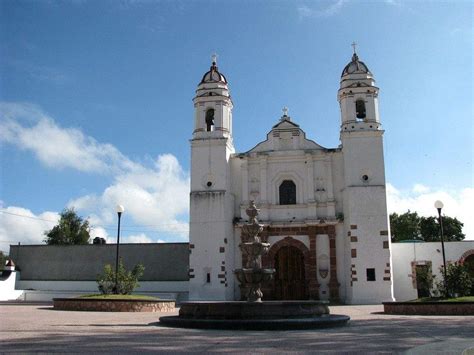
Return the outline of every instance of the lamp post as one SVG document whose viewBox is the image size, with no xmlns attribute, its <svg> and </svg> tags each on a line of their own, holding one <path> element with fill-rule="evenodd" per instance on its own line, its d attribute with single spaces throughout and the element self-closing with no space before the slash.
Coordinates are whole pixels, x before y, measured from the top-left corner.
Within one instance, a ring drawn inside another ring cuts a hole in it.
<svg viewBox="0 0 474 355">
<path fill-rule="evenodd" d="M 114 293 L 117 294 L 118 292 L 118 273 L 119 257 L 119 253 L 120 233 L 120 228 L 121 216 L 125 209 L 122 205 L 118 205 L 116 206 L 116 210 L 118 217 L 118 221 L 117 238 L 116 255 L 115 276 L 115 280 Z"/>
<path fill-rule="evenodd" d="M 449 293 L 447 287 L 447 275 L 446 262 L 445 255 L 444 240 L 443 223 L 441 211 L 444 206 L 443 202 L 439 200 L 437 200 L 434 205 L 438 212 L 440 228 L 440 232 L 442 249 L 443 263 L 444 279 L 444 283 L 446 295 L 447 296 L 449 297 Z"/>
</svg>

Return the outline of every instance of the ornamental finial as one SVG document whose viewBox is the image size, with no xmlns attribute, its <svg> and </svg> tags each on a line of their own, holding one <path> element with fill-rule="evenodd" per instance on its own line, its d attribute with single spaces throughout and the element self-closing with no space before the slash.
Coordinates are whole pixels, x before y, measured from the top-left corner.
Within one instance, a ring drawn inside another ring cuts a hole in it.
<svg viewBox="0 0 474 355">
<path fill-rule="evenodd" d="M 216 53 L 213 53 L 211 57 L 212 62 L 212 66 L 213 65 L 215 66 L 217 63 L 217 57 L 218 57 Z"/>
</svg>

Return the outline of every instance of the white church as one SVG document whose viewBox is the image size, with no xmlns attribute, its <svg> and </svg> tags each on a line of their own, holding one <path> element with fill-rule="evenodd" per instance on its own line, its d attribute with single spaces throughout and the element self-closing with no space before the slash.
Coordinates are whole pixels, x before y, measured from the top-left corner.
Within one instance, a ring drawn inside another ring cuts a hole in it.
<svg viewBox="0 0 474 355">
<path fill-rule="evenodd" d="M 194 125 L 191 148 L 190 239 L 189 300 L 241 300 L 240 289 L 232 270 L 242 267 L 242 255 L 240 249 L 242 227 L 247 218 L 245 211 L 252 199 L 260 210 L 259 220 L 265 227 L 261 238 L 271 245 L 268 254 L 262 258 L 263 267 L 276 269 L 274 280 L 263 289 L 265 300 L 313 299 L 340 301 L 346 303 L 376 303 L 393 300 L 393 282 L 384 167 L 383 136 L 378 109 L 378 89 L 372 74 L 354 51 L 351 61 L 343 68 L 338 94 L 341 116 L 339 148 L 324 148 L 309 138 L 284 108 L 282 117 L 276 120 L 264 140 L 247 152 L 235 153 L 232 134 L 232 102 L 226 77 L 219 71 L 214 57 L 209 71 L 205 73 L 196 90 Z"/>
<path fill-rule="evenodd" d="M 191 144 L 190 243 L 121 244 L 121 255 L 130 266 L 144 262 L 146 270 L 138 291 L 164 298 L 182 300 L 241 300 L 241 291 L 233 272 L 244 265 L 240 248 L 242 229 L 247 219 L 245 210 L 253 200 L 260 210 L 259 220 L 265 227 L 260 237 L 270 245 L 268 254 L 262 258 L 263 267 L 276 269 L 274 280 L 263 288 L 264 300 L 318 299 L 339 301 L 348 304 L 377 304 L 389 300 L 405 301 L 422 297 L 426 292 L 417 282 L 417 271 L 429 269 L 440 281 L 440 267 L 443 263 L 440 242 L 390 244 L 384 169 L 383 136 L 378 111 L 378 89 L 369 68 L 355 54 L 342 71 L 338 96 L 341 111 L 340 147 L 327 149 L 306 138 L 305 132 L 290 118 L 285 108 L 281 118 L 276 119 L 265 139 L 248 152 L 235 153 L 232 136 L 232 103 L 226 78 L 218 69 L 215 59 L 198 86 L 194 100 L 195 112 L 194 129 Z M 54 297 L 67 297 L 93 293 L 97 290 L 96 277 L 115 253 L 115 244 L 99 245 L 90 244 L 71 246 L 29 245 L 11 245 L 9 255 L 17 266 L 8 265 L 0 277 L 0 300 L 49 301 Z M 446 262 L 467 262 L 474 271 L 474 240 L 446 243 Z"/>
</svg>

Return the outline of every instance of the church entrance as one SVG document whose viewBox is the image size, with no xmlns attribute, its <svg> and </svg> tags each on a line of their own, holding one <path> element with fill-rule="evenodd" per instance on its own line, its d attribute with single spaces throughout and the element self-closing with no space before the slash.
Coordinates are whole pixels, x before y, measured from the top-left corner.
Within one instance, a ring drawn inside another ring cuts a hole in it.
<svg viewBox="0 0 474 355">
<path fill-rule="evenodd" d="M 276 252 L 274 259 L 274 265 L 276 270 L 274 280 L 274 298 L 278 300 L 299 300 L 308 299 L 307 294 L 305 278 L 305 272 L 304 255 L 299 249 L 293 246 L 283 246 Z"/>
</svg>

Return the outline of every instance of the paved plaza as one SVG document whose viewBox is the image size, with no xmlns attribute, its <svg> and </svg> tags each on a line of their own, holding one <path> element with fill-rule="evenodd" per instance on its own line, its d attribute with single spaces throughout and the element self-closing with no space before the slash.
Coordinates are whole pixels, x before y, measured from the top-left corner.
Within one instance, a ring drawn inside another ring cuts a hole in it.
<svg viewBox="0 0 474 355">
<path fill-rule="evenodd" d="M 426 354 L 440 353 L 457 354 L 474 354 L 474 316 L 403 316 L 383 315 L 381 306 L 342 306 L 330 307 L 332 314 L 347 314 L 352 318 L 348 326 L 340 328 L 294 331 L 234 331 L 179 329 L 166 328 L 158 325 L 159 313 L 111 313 L 60 311 L 53 310 L 51 305 L 10 305 L 0 304 L 0 353 L 19 352 L 23 353 L 36 352 L 50 353 L 55 352 L 81 352 L 136 353 L 150 352 L 183 353 L 195 352 L 260 353 L 312 353 L 323 352 L 346 353 L 391 353 Z"/>
</svg>

